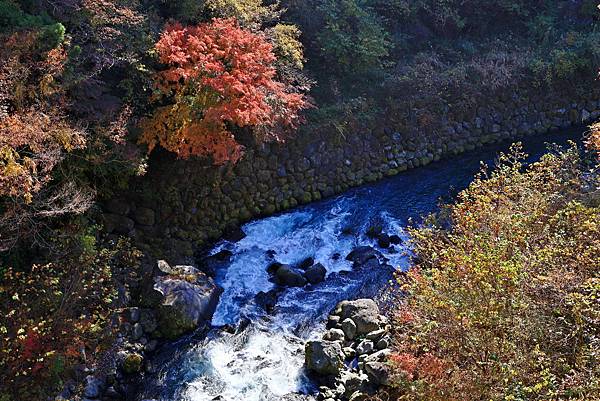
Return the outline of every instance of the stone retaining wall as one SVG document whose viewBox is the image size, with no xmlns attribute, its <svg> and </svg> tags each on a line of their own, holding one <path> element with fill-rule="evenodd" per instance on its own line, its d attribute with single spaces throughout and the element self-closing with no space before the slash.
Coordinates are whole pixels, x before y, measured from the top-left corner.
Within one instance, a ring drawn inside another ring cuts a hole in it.
<svg viewBox="0 0 600 401">
<path fill-rule="evenodd" d="M 210 241 L 218 238 L 231 227 L 256 217 L 268 215 L 343 192 L 349 188 L 371 182 L 469 150 L 487 143 L 516 138 L 523 135 L 541 134 L 589 121 L 600 116 L 600 91 L 597 84 L 588 80 L 556 90 L 517 87 L 490 94 L 475 107 L 465 107 L 463 102 L 445 101 L 444 112 L 433 116 L 433 123 L 426 128 L 415 127 L 410 134 L 398 131 L 392 127 L 368 130 L 359 134 L 341 136 L 319 131 L 299 136 L 283 144 L 267 144 L 249 151 L 237 165 L 216 168 L 194 160 L 177 160 L 167 154 L 152 161 L 149 173 L 132 184 L 127 194 L 104 205 L 103 221 L 108 232 L 131 235 L 146 249 L 177 262 L 193 256 L 195 251 Z"/>
</svg>

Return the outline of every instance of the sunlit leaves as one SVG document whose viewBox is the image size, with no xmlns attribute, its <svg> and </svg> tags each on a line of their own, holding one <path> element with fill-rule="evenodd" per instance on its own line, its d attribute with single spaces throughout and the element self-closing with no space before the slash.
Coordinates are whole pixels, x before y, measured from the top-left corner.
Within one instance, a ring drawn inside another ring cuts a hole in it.
<svg viewBox="0 0 600 401">
<path fill-rule="evenodd" d="M 191 156 L 211 156 L 216 164 L 238 160 L 241 154 L 241 147 L 234 138 L 231 127 L 252 128 L 258 140 L 283 140 L 281 127 L 294 126 L 298 120 L 298 112 L 308 106 L 304 96 L 295 92 L 291 88 L 276 80 L 275 58 L 272 45 L 262 36 L 243 29 L 232 19 L 216 19 L 211 22 L 193 27 L 186 27 L 176 24 L 167 27 L 156 46 L 161 62 L 168 67 L 157 75 L 156 82 L 160 97 L 168 97 L 174 103 L 157 109 L 153 116 L 142 124 L 144 132 L 140 141 L 147 144 L 151 151 L 157 144 L 185 158 Z"/>
</svg>

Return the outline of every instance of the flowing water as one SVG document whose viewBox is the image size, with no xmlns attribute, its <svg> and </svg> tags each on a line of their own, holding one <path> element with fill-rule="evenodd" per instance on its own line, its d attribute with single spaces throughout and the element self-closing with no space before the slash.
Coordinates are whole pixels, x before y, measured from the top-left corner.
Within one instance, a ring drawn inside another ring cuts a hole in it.
<svg viewBox="0 0 600 401">
<path fill-rule="evenodd" d="M 243 229 L 248 236 L 236 243 L 223 241 L 214 246 L 213 254 L 225 249 L 233 253 L 229 264 L 217 272 L 216 281 L 224 290 L 212 322 L 215 327 L 205 339 L 190 336 L 162 349 L 153 362 L 161 368 L 145 381 L 141 398 L 152 398 L 163 401 L 187 400 L 192 401 L 224 400 L 229 401 L 281 401 L 287 393 L 314 393 L 314 388 L 303 373 L 304 341 L 322 332 L 327 314 L 340 300 L 377 295 L 391 277 L 390 269 L 353 271 L 345 256 L 358 245 L 377 245 L 364 234 L 374 220 L 383 225 L 385 232 L 405 237 L 403 229 L 410 218 L 417 218 L 435 210 L 441 199 L 449 200 L 457 191 L 466 187 L 480 167 L 480 161 L 491 163 L 498 152 L 508 149 L 509 143 L 487 147 L 456 157 L 403 173 L 375 184 L 353 189 L 339 196 L 246 224 Z M 265 268 L 273 261 L 272 250 L 276 261 L 295 265 L 310 256 L 327 268 L 327 279 L 322 283 L 301 288 L 288 288 L 283 290 L 272 313 L 268 314 L 253 301 L 257 293 L 275 288 Z M 544 139 L 563 144 L 581 131 L 576 129 L 539 138 L 527 138 L 523 143 L 532 160 L 539 157 L 545 150 Z M 407 250 L 401 244 L 381 251 L 395 269 L 408 268 Z M 233 335 L 217 327 L 227 325 L 234 326 L 246 321 L 249 326 Z"/>
</svg>

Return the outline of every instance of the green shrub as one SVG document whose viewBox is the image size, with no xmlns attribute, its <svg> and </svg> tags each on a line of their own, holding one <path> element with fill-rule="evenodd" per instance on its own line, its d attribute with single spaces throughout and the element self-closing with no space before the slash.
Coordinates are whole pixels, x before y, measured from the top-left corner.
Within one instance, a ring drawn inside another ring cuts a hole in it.
<svg viewBox="0 0 600 401">
<path fill-rule="evenodd" d="M 324 16 L 324 26 L 318 36 L 323 55 L 329 66 L 335 66 L 339 73 L 352 75 L 368 73 L 381 68 L 391 46 L 387 33 L 383 26 L 380 17 L 372 10 L 367 1 L 363 0 L 321 0 L 318 9 Z"/>
</svg>

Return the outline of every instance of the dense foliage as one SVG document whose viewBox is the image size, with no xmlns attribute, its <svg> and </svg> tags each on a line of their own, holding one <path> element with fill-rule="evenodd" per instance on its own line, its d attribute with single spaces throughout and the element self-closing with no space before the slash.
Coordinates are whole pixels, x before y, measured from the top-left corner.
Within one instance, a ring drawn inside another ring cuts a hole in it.
<svg viewBox="0 0 600 401">
<path fill-rule="evenodd" d="M 122 241 L 109 247 L 102 247 L 97 244 L 94 235 L 87 235 L 69 240 L 77 243 L 57 243 L 56 246 L 67 247 L 67 256 L 42 265 L 34 264 L 28 272 L 10 268 L 2 272 L 0 290 L 3 318 L 0 324 L 0 380 L 3 384 L 0 400 L 43 399 L 50 394 L 60 392 L 60 387 L 72 374 L 75 367 L 83 363 L 92 363 L 102 356 L 102 351 L 112 346 L 113 336 L 111 321 L 120 305 L 117 289 L 125 290 L 137 273 L 139 254 L 126 242 Z"/>
<path fill-rule="evenodd" d="M 548 87 L 595 74 L 600 61 L 597 2 L 592 0 L 559 1 L 502 0 L 491 2 L 468 0 L 201 0 L 0 0 L 0 316 L 0 400 L 37 399 L 56 390 L 84 362 L 92 364 L 111 340 L 111 318 L 117 309 L 116 288 L 124 288 L 141 255 L 125 242 L 102 234 L 96 200 L 108 200 L 148 167 L 147 151 L 159 146 L 182 157 L 201 157 L 211 164 L 232 164 L 243 156 L 242 151 L 268 141 L 283 141 L 301 124 L 309 135 L 330 128 L 342 138 L 371 130 L 383 118 L 398 130 L 424 136 L 436 133 L 430 115 L 443 109 L 445 99 L 459 94 L 472 109 L 487 92 L 526 82 Z M 466 224 L 462 233 L 451 236 L 438 227 L 415 232 L 420 242 L 416 250 L 437 252 L 423 258 L 422 275 L 408 283 L 413 294 L 411 321 L 404 326 L 423 333 L 398 348 L 398 367 L 407 360 L 406 377 L 399 375 L 398 387 L 411 397 L 439 397 L 436 381 L 442 373 L 452 391 L 468 387 L 485 397 L 529 391 L 549 397 L 570 379 L 582 398 L 595 385 L 588 349 L 593 338 L 587 315 L 598 311 L 586 305 L 598 287 L 590 277 L 594 267 L 597 208 L 582 188 L 591 178 L 576 170 L 573 152 L 548 158 L 526 173 L 514 165 L 502 168 L 488 181 L 479 179 L 466 194 L 480 200 L 476 204 L 465 195 L 453 218 Z M 426 297 L 442 304 L 457 302 L 484 320 L 463 337 L 484 348 L 485 364 L 451 341 L 457 330 L 457 317 L 449 313 L 438 327 L 435 302 L 426 307 Z M 473 285 L 501 288 L 503 305 L 476 303 L 478 297 L 448 301 L 460 291 L 454 269 L 433 269 L 452 265 L 459 258 L 473 258 L 478 268 L 458 272 L 473 276 Z M 534 354 L 522 348 L 524 330 L 532 330 L 539 345 Z M 508 334 L 502 317 L 523 325 L 515 336 Z M 585 141 L 600 149 L 600 129 L 596 126 Z M 442 244 L 462 250 L 439 259 Z M 499 335 L 504 343 L 485 342 L 488 329 Z M 435 341 L 446 341 L 452 352 L 445 356 Z M 492 378 L 490 372 L 513 386 L 508 391 Z M 416 372 L 418 366 L 427 366 L 439 376 Z M 557 325 L 556 333 L 541 337 L 550 323 Z M 513 191 L 510 199 L 499 198 L 499 190 Z M 439 279 L 443 294 L 428 284 Z M 524 356 L 512 365 L 510 357 L 519 353 Z M 434 271 L 447 272 L 439 278 L 429 275 Z M 550 299 L 561 301 L 550 310 Z M 535 305 L 533 312 L 519 305 Z M 507 259 L 500 267 L 491 262 Z"/>
<path fill-rule="evenodd" d="M 182 157 L 197 156 L 212 156 L 215 163 L 219 164 L 229 161 L 237 161 L 241 155 L 241 149 L 227 125 L 240 128 L 251 127 L 256 136 L 263 140 L 273 139 L 282 140 L 276 128 L 293 125 L 298 119 L 298 111 L 307 106 L 303 95 L 293 92 L 293 88 L 275 80 L 276 73 L 273 46 L 263 37 L 241 28 L 234 19 L 217 19 L 195 27 L 168 26 L 156 45 L 160 61 L 169 67 L 157 75 L 156 86 L 160 94 L 173 98 L 174 103 L 158 108 L 152 118 L 144 122 L 141 141 L 148 144 L 150 151 L 158 144 Z"/>
<path fill-rule="evenodd" d="M 419 265 L 408 274 L 399 276 L 402 292 L 408 293 L 408 300 L 400 303 L 395 312 L 395 353 L 390 360 L 395 370 L 394 399 L 411 400 L 597 400 L 600 393 L 600 302 L 600 175 L 583 167 L 576 148 L 549 154 L 526 169 L 523 165 L 524 156 L 516 146 L 511 153 L 500 157 L 497 167 L 492 171 L 485 170 L 442 214 L 430 217 L 424 226 L 411 230 Z"/>
</svg>

